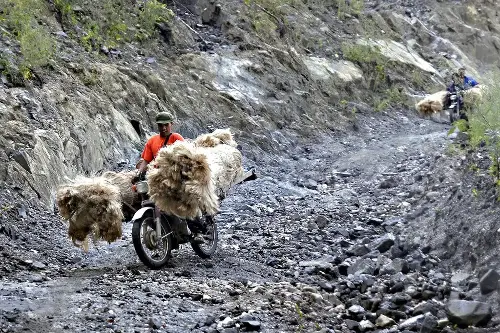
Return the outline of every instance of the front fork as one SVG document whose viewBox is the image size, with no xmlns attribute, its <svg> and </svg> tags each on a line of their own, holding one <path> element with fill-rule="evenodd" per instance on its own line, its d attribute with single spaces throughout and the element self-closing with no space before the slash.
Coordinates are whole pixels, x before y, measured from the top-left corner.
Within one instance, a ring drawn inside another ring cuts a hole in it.
<svg viewBox="0 0 500 333">
<path fill-rule="evenodd" d="M 161 231 L 161 214 L 160 209 L 156 206 L 155 205 L 154 212 L 154 218 L 156 229 L 156 234 L 157 240 L 160 240 L 162 236 Z"/>
</svg>

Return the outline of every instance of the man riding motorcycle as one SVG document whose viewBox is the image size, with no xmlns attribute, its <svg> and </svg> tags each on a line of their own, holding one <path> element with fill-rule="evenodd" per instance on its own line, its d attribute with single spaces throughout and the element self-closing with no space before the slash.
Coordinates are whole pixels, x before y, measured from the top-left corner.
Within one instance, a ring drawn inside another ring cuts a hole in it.
<svg viewBox="0 0 500 333">
<path fill-rule="evenodd" d="M 466 90 L 467 89 L 470 87 L 473 87 L 479 84 L 477 81 L 476 81 L 471 77 L 469 77 L 465 76 L 465 67 L 461 67 L 459 70 L 458 74 L 460 81 Z"/>
<path fill-rule="evenodd" d="M 178 133 L 172 132 L 172 124 L 174 119 L 173 115 L 168 112 L 159 112 L 156 117 L 155 120 L 157 124 L 159 134 L 152 136 L 146 143 L 141 155 L 141 160 L 137 163 L 136 167 L 138 170 L 138 175 L 134 181 L 134 182 L 138 179 L 144 179 L 148 164 L 152 162 L 156 157 L 160 149 L 177 141 L 184 141 L 184 138 Z M 195 243 L 203 243 L 204 241 L 202 235 L 198 233 L 200 227 L 199 224 L 200 222 L 196 220 L 187 220 L 188 226 L 193 233 L 192 236 Z"/>
<path fill-rule="evenodd" d="M 458 91 L 462 91 L 478 85 L 478 82 L 473 79 L 473 78 L 465 76 L 465 68 L 461 67 L 458 72 L 452 75 L 452 83 L 447 87 L 447 91 L 451 94 L 457 93 Z M 463 95 L 459 93 L 457 95 L 458 101 L 458 105 L 460 112 L 460 118 L 467 120 L 467 117 L 464 111 L 463 113 L 464 104 Z M 452 103 L 448 96 L 446 107 L 447 107 Z"/>
</svg>

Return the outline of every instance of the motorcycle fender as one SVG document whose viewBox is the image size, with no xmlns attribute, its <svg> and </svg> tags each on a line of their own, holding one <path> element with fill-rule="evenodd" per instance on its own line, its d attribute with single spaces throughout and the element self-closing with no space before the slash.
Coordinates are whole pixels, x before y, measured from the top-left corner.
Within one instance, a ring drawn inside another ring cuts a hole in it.
<svg viewBox="0 0 500 333">
<path fill-rule="evenodd" d="M 136 211 L 136 212 L 133 217 L 132 220 L 133 221 L 137 220 L 143 217 L 147 211 L 152 210 L 154 209 L 151 207 L 144 207 Z"/>
</svg>

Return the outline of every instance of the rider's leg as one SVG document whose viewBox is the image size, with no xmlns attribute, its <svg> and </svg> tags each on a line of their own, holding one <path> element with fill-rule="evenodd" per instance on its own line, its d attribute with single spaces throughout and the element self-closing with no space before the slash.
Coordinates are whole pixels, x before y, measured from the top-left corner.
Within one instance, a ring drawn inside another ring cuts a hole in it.
<svg viewBox="0 0 500 333">
<path fill-rule="evenodd" d="M 202 243 L 204 242 L 203 233 L 205 231 L 205 227 L 200 217 L 198 217 L 194 219 L 193 220 L 189 219 L 186 220 L 189 227 L 189 228 L 192 232 L 193 241 L 197 243 Z"/>
</svg>

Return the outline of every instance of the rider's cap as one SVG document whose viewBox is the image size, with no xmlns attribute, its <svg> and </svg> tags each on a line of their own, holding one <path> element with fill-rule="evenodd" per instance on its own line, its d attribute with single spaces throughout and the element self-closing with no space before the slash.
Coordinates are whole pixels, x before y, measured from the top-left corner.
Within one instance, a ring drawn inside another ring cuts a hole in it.
<svg viewBox="0 0 500 333">
<path fill-rule="evenodd" d="M 156 123 L 161 124 L 165 124 L 173 122 L 174 118 L 172 114 L 168 112 L 161 112 L 159 113 L 158 113 L 155 120 L 156 120 Z"/>
</svg>

